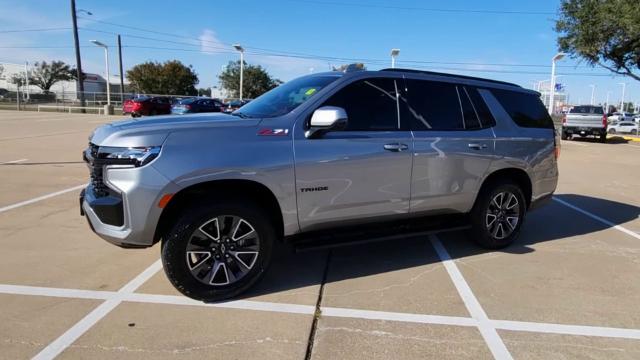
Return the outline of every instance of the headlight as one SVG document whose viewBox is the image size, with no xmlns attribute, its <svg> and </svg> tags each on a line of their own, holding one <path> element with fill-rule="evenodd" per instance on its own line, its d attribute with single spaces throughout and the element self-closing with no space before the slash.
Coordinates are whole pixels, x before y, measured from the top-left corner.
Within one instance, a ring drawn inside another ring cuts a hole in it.
<svg viewBox="0 0 640 360">
<path fill-rule="evenodd" d="M 133 165 L 137 167 L 143 166 L 154 160 L 159 155 L 161 148 L 160 146 L 146 147 L 105 147 L 101 146 L 98 150 L 98 158 L 107 160 L 108 164 L 114 164 Z"/>
</svg>

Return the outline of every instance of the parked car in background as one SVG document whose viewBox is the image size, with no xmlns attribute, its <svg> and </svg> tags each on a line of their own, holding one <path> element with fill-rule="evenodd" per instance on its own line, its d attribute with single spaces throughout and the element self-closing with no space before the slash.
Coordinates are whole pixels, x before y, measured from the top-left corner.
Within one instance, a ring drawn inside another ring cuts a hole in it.
<svg viewBox="0 0 640 360">
<path fill-rule="evenodd" d="M 124 100 L 122 111 L 124 115 L 130 114 L 132 117 L 136 117 L 144 115 L 151 116 L 165 114 L 170 114 L 171 110 L 171 106 L 170 99 L 166 97 L 156 97 L 141 96 L 130 99 Z"/>
<path fill-rule="evenodd" d="M 250 100 L 234 100 L 229 102 L 228 102 L 227 106 L 223 112 L 230 113 L 238 109 L 246 104 L 250 102 Z"/>
<path fill-rule="evenodd" d="M 623 121 L 617 123 L 613 125 L 609 125 L 609 126 L 608 130 L 609 134 L 624 133 L 634 134 L 637 135 L 639 131 L 639 127 L 638 123 L 631 121 Z"/>
<path fill-rule="evenodd" d="M 0 88 L 0 99 L 4 99 L 4 98 L 9 92 L 8 90 L 4 88 Z"/>
<path fill-rule="evenodd" d="M 226 109 L 226 105 L 221 101 L 217 99 L 203 98 L 187 98 L 189 99 L 184 99 L 172 105 L 171 110 L 171 114 L 203 113 L 212 112 L 221 112 Z"/>
<path fill-rule="evenodd" d="M 608 114 L 608 118 L 609 122 L 619 122 L 629 120 L 633 119 L 632 118 L 631 114 L 623 112 L 615 112 L 611 114 Z"/>
<path fill-rule="evenodd" d="M 578 105 L 580 106 L 575 106 L 563 117 L 562 126 L 562 133 L 561 138 L 564 140 L 571 139 L 573 135 L 578 135 L 582 137 L 591 136 L 595 136 L 599 138 L 600 142 L 605 142 L 606 138 L 608 119 L 602 106 L 588 105 Z"/>
</svg>

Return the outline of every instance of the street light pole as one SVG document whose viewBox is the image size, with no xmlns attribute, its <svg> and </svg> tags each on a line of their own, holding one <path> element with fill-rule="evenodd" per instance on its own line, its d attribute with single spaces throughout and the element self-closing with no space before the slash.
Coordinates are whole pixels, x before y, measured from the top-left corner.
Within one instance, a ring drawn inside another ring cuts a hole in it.
<svg viewBox="0 0 640 360">
<path fill-rule="evenodd" d="M 619 83 L 619 85 L 622 85 L 622 90 L 621 105 L 619 110 L 620 112 L 624 112 L 624 99 L 626 87 L 626 83 L 622 82 L 623 83 Z"/>
<path fill-rule="evenodd" d="M 118 53 L 119 59 L 120 86 L 120 92 L 121 104 L 125 103 L 124 102 L 124 90 L 123 73 L 122 52 L 121 41 L 121 37 L 119 33 L 117 36 Z"/>
<path fill-rule="evenodd" d="M 552 59 L 551 82 L 549 104 L 549 114 L 553 115 L 554 111 L 554 109 L 555 101 L 554 103 L 555 91 L 555 76 L 556 62 L 562 59 L 565 55 L 564 53 L 557 53 Z"/>
<path fill-rule="evenodd" d="M 76 94 L 80 101 L 80 106 L 83 107 L 85 106 L 83 76 L 79 44 L 79 39 L 77 25 L 76 11 L 75 0 L 71 0 L 71 12 L 73 28 L 75 50 L 76 64 L 77 82 L 78 80 L 77 92 Z M 84 109 L 81 110 L 84 112 Z"/>
<path fill-rule="evenodd" d="M 24 69 L 25 67 L 25 84 L 26 98 L 27 102 L 30 98 L 29 91 L 29 80 L 28 65 L 28 61 L 26 61 L 25 64 Z"/>
<path fill-rule="evenodd" d="M 611 91 L 607 91 L 606 101 L 605 105 L 606 105 L 605 109 L 605 113 L 608 113 L 609 111 L 609 102 Z"/>
<path fill-rule="evenodd" d="M 243 99 L 243 76 L 244 60 L 244 56 L 243 58 L 244 51 L 243 47 L 239 44 L 234 44 L 233 46 L 236 50 L 240 52 L 240 81 L 239 96 L 239 100 L 242 101 Z"/>
<path fill-rule="evenodd" d="M 593 105 L 594 103 L 595 87 L 595 85 L 594 86 L 593 84 L 588 86 L 591 87 L 591 92 L 590 105 Z"/>
<path fill-rule="evenodd" d="M 391 50 L 391 68 L 395 68 L 396 59 L 400 52 L 400 49 L 395 48 Z"/>
<path fill-rule="evenodd" d="M 91 40 L 91 42 L 97 46 L 101 47 L 104 49 L 105 57 L 106 83 L 107 101 L 107 105 L 111 106 L 110 89 L 110 85 L 109 76 L 110 78 L 109 69 L 109 68 L 108 46 L 96 40 Z"/>
</svg>

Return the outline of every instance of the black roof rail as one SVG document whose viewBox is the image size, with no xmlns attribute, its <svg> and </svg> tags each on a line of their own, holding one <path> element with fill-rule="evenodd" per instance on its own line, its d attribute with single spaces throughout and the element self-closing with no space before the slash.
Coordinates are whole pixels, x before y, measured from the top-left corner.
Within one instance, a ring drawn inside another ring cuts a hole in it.
<svg viewBox="0 0 640 360">
<path fill-rule="evenodd" d="M 411 69 L 395 68 L 387 68 L 379 70 L 381 71 L 403 72 L 410 73 L 416 73 L 421 74 L 442 76 L 455 78 L 462 79 L 474 80 L 488 82 L 498 84 L 513 86 L 521 88 L 521 86 L 516 84 L 503 81 L 475 77 L 463 75 L 444 73 L 428 71 Z"/>
</svg>

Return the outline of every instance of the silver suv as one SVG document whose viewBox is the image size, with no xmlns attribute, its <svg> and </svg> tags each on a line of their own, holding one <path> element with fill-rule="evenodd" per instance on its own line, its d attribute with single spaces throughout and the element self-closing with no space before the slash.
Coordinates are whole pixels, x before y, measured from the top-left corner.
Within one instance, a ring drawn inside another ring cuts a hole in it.
<svg viewBox="0 0 640 360">
<path fill-rule="evenodd" d="M 203 114 L 184 116 L 167 116 L 118 122 L 96 128 L 83 155 L 91 171 L 91 182 L 81 194 L 81 208 L 93 230 L 102 238 L 121 247 L 149 247 L 161 240 L 161 254 L 166 274 L 175 287 L 185 295 L 207 301 L 233 297 L 254 285 L 268 267 L 273 247 L 279 242 L 307 243 L 378 238 L 395 238 L 447 228 L 467 228 L 471 239 L 490 249 L 508 246 L 518 236 L 526 213 L 550 198 L 556 187 L 558 146 L 553 123 L 539 99 L 539 94 L 510 83 L 461 76 L 399 69 L 375 71 L 333 72 L 304 76 L 281 85 L 230 114 Z"/>
</svg>

